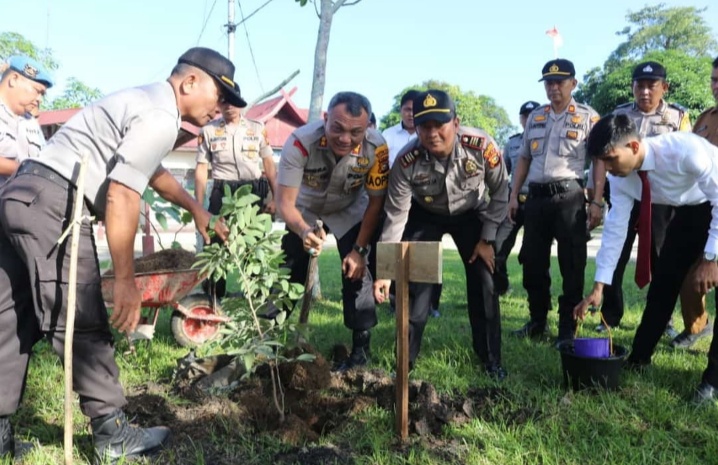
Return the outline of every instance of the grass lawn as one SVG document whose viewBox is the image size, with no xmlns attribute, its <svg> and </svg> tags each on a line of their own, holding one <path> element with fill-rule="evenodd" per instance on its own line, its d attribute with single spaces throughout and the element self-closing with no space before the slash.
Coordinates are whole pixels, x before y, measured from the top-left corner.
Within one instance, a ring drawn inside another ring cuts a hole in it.
<svg viewBox="0 0 718 465">
<path fill-rule="evenodd" d="M 718 464 L 718 407 L 697 409 L 687 402 L 705 367 L 709 341 L 702 340 L 692 352 L 673 352 L 664 338 L 659 345 L 652 367 L 644 374 L 623 373 L 622 390 L 610 393 L 568 393 L 563 389 L 559 354 L 550 344 L 514 339 L 507 333 L 520 327 L 527 319 L 526 297 L 521 284 L 521 272 L 514 256 L 510 261 L 512 292 L 501 299 L 504 365 L 510 376 L 500 385 L 501 393 L 479 417 L 464 425 L 447 427 L 441 437 L 429 439 L 414 437 L 401 447 L 393 437 L 393 414 L 375 407 L 356 415 L 352 426 L 338 430 L 323 438 L 321 444 L 338 444 L 353 451 L 353 464 L 436 464 L 440 463 L 485 464 Z M 428 322 L 421 353 L 411 378 L 429 380 L 440 393 L 465 392 L 470 388 L 494 388 L 498 386 L 482 374 L 471 348 L 471 335 L 467 316 L 463 268 L 456 251 L 444 251 L 444 289 L 441 301 L 441 317 Z M 45 343 L 36 346 L 23 405 L 14 419 L 17 438 L 35 442 L 35 448 L 22 461 L 27 464 L 62 464 L 62 373 L 60 363 Z M 245 426 L 218 421 L 201 437 L 163 455 L 161 461 L 138 463 L 189 464 L 268 464 L 287 447 L 268 435 L 257 434 Z M 163 313 L 152 345 L 141 345 L 136 356 L 122 356 L 128 345 L 121 340 L 117 345 L 117 357 L 122 373 L 122 381 L 129 394 L 153 390 L 153 386 L 168 384 L 177 359 L 187 352 L 174 344 L 169 327 L 170 312 Z M 339 260 L 335 250 L 327 250 L 320 259 L 324 300 L 314 305 L 311 316 L 312 343 L 326 355 L 336 342 L 350 344 L 350 331 L 343 327 L 340 296 Z M 378 308 L 380 322 L 372 334 L 373 365 L 393 371 L 394 322 L 384 304 Z M 630 346 L 646 296 L 631 283 L 626 285 L 626 313 L 623 326 L 615 336 L 616 343 Z M 84 464 L 91 449 L 89 428 L 78 407 L 75 417 L 76 463 Z M 554 306 L 561 286 L 556 260 L 552 264 Z M 191 401 L 163 393 L 162 402 L 183 405 Z M 223 459 L 207 459 L 205 452 L 210 447 L 224 450 Z M 452 444 L 454 455 L 436 454 L 436 444 Z M 594 317 L 585 324 L 584 333 L 590 334 L 597 322 Z M 588 289 L 593 279 L 593 261 L 586 272 Z M 552 334 L 556 334 L 557 314 L 550 314 Z M 682 330 L 682 321 L 677 313 L 676 324 Z M 631 265 L 625 276 L 633 276 Z"/>
</svg>

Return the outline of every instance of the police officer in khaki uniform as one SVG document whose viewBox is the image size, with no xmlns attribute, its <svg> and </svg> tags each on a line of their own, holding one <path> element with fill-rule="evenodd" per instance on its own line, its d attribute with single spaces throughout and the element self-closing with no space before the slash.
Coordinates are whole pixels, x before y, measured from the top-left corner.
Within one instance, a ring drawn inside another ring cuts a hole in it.
<svg viewBox="0 0 718 465">
<path fill-rule="evenodd" d="M 507 375 L 501 364 L 501 337 L 499 304 L 493 281 L 496 231 L 507 214 L 508 176 L 496 143 L 488 134 L 479 129 L 460 127 L 454 103 L 448 94 L 440 90 L 431 89 L 415 96 L 413 103 L 413 115 L 418 137 L 403 148 L 391 170 L 386 206 L 386 218 L 380 241 L 440 241 L 445 232 L 451 235 L 463 260 L 466 274 L 468 312 L 473 335 L 473 348 L 488 375 L 500 380 Z M 412 368 L 419 353 L 423 333 L 428 317 L 432 295 L 433 284 L 410 283 L 410 325 L 409 330 L 410 364 Z M 375 284 L 375 298 L 380 302 L 388 297 L 390 280 L 378 280 Z"/>
<path fill-rule="evenodd" d="M 539 337 L 545 332 L 547 315 L 551 307 L 550 276 L 546 272 L 550 267 L 551 246 L 555 238 L 558 244 L 558 258 L 562 279 L 563 294 L 558 299 L 559 323 L 557 343 L 574 337 L 575 322 L 572 315 L 573 308 L 582 300 L 587 251 L 586 243 L 587 229 L 583 184 L 585 161 L 585 139 L 599 116 L 591 107 L 576 102 L 571 95 L 577 84 L 573 62 L 565 59 L 555 59 L 546 63 L 541 73 L 549 103 L 533 111 L 529 116 L 520 151 L 519 161 L 514 170 L 509 210 L 511 217 L 515 221 L 519 208 L 519 195 L 525 181 L 529 182 L 529 196 L 525 204 L 523 256 L 523 282 L 528 294 L 530 321 L 512 334 L 521 337 Z"/>
<path fill-rule="evenodd" d="M 528 195 L 528 184 L 524 183 L 519 193 L 519 208 L 514 222 L 508 217 L 502 222 L 497 233 L 496 243 L 497 249 L 496 260 L 496 270 L 494 276 L 496 291 L 501 296 L 509 290 L 509 281 L 507 265 L 508 258 L 515 244 L 518 232 L 523 227 L 524 217 L 524 204 Z M 510 137 L 504 150 L 503 157 L 508 173 L 512 174 L 513 167 L 518 163 L 519 152 L 523 138 L 523 131 Z M 528 116 L 532 111 L 540 106 L 538 102 L 528 101 L 521 105 L 519 114 L 521 127 L 525 129 Z M 519 263 L 522 257 L 519 253 Z"/>
<path fill-rule="evenodd" d="M 273 158 L 273 151 L 268 141 L 266 130 L 263 123 L 245 118 L 238 107 L 225 103 L 222 107 L 222 117 L 211 122 L 203 127 L 198 138 L 198 148 L 195 173 L 195 195 L 198 202 L 203 205 L 208 175 L 208 167 L 211 163 L 213 184 L 209 202 L 208 211 L 216 216 L 220 212 L 225 186 L 229 186 L 232 194 L 241 186 L 251 184 L 253 193 L 258 196 L 260 205 L 265 203 L 270 188 L 274 195 L 276 183 L 276 170 Z M 226 280 L 222 279 L 212 283 L 208 283 L 204 285 L 208 294 L 221 298 L 226 295 Z M 270 200 L 265 209 L 269 214 L 274 213 L 274 201 Z M 263 179 L 262 170 L 267 177 Z"/>
<path fill-rule="evenodd" d="M 320 253 L 327 231 L 334 233 L 342 263 L 342 300 L 345 326 L 353 331 L 351 355 L 336 368 L 343 371 L 368 362 L 370 347 L 370 330 L 377 322 L 375 304 L 372 293 L 372 278 L 367 269 L 367 260 L 383 208 L 389 168 L 388 147 L 379 132 L 368 128 L 371 107 L 367 98 L 354 92 L 340 92 L 331 99 L 324 121 L 310 123 L 295 130 L 286 142 L 282 152 L 278 172 L 277 209 L 287 226 L 288 232 L 283 238 L 282 247 L 287 256 L 286 265 L 291 271 L 291 282 L 305 283 L 309 254 Z M 323 220 L 324 229 L 315 233 L 314 226 L 317 219 Z"/>
<path fill-rule="evenodd" d="M 97 462 L 114 462 L 121 457 L 143 455 L 161 446 L 170 431 L 162 427 L 144 429 L 131 427 L 121 409 L 126 403 L 115 360 L 111 324 L 121 332 L 132 332 L 140 319 L 141 296 L 134 279 L 134 241 L 139 221 L 141 194 L 149 184 L 164 198 L 191 212 L 206 241 L 210 216 L 159 163 L 174 147 L 182 120 L 201 126 L 209 122 L 219 111 L 219 103 L 225 99 L 237 105 L 245 104 L 234 81 L 234 65 L 215 50 L 194 47 L 182 55 L 168 80 L 111 94 L 74 115 L 50 140 L 38 157 L 23 161 L 12 178 L 0 188 L 0 384 L 2 391 L 0 398 L 0 456 L 13 456 L 13 435 L 9 418 L 17 409 L 24 390 L 29 358 L 34 344 L 45 337 L 61 357 L 64 352 L 70 252 L 68 241 L 58 245 L 57 240 L 70 225 L 82 156 L 88 155 L 83 215 L 105 221 L 108 243 L 115 272 L 112 313 L 109 317 L 102 296 L 99 270 L 91 223 L 83 219 L 79 240 L 77 275 L 77 302 L 73 354 L 73 382 L 82 412 L 90 418 Z M 218 220 L 214 229 L 222 238 L 227 236 L 226 226 Z"/>
<path fill-rule="evenodd" d="M 666 102 L 663 97 L 669 88 L 666 70 L 662 64 L 654 61 L 646 61 L 635 66 L 632 75 L 632 90 L 635 101 L 615 107 L 613 114 L 624 114 L 631 118 L 636 126 L 641 137 L 650 137 L 676 131 L 691 131 L 691 126 L 687 110 L 679 105 Z M 603 304 L 601 310 L 606 323 L 611 327 L 618 327 L 624 312 L 624 306 L 622 286 L 625 268 L 629 260 L 636 235 L 636 225 L 641 204 L 637 200 L 632 211 L 628 234 L 612 279 L 612 284 L 603 288 Z M 596 227 L 600 221 L 604 205 L 602 200 L 604 196 L 605 168 L 599 159 L 592 164 L 592 171 L 589 177 L 589 193 L 594 191 L 589 208 L 590 227 Z M 652 204 L 652 264 L 656 264 L 658 255 L 664 241 L 667 227 L 673 215 L 674 207 L 667 205 Z M 705 315 L 704 303 L 701 296 L 687 286 L 681 293 L 682 308 L 691 315 L 698 309 L 697 313 Z M 679 335 L 670 322 L 665 332 L 673 341 Z M 595 329 L 600 332 L 606 331 L 603 322 Z M 705 322 L 698 332 L 705 330 Z"/>
<path fill-rule="evenodd" d="M 38 109 L 46 90 L 52 87 L 53 83 L 52 77 L 40 63 L 26 56 L 18 55 L 9 58 L 0 79 L 0 185 L 6 181 L 16 170 L 20 162 L 27 158 L 37 157 L 45 142 L 41 129 L 32 113 Z"/>
</svg>

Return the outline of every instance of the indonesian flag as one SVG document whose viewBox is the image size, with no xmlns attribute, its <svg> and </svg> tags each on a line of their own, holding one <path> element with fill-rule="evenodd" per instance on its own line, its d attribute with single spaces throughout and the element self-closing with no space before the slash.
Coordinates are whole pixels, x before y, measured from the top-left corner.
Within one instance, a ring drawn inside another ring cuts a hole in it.
<svg viewBox="0 0 718 465">
<path fill-rule="evenodd" d="M 557 57 L 557 49 L 563 45 L 563 38 L 558 30 L 554 24 L 553 28 L 546 31 L 546 35 L 547 35 L 552 39 L 554 52 L 555 57 Z"/>
</svg>

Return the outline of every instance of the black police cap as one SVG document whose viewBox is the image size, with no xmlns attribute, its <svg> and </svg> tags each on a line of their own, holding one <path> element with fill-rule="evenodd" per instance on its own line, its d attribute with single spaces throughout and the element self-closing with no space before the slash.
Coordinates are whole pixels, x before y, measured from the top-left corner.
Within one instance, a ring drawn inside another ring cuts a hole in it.
<svg viewBox="0 0 718 465">
<path fill-rule="evenodd" d="M 222 55 L 214 50 L 202 47 L 195 47 L 190 49 L 180 56 L 178 63 L 185 64 L 199 68 L 215 79 L 221 87 L 226 102 L 234 106 L 242 108 L 247 106 L 246 101 L 241 97 L 239 85 L 234 81 L 235 67 L 232 62 Z"/>
<path fill-rule="evenodd" d="M 542 78 L 538 81 L 555 80 L 563 80 L 575 77 L 575 68 L 573 63 L 566 59 L 555 59 L 547 62 L 542 69 Z"/>
<path fill-rule="evenodd" d="M 528 101 L 521 105 L 519 113 L 521 115 L 526 115 L 530 114 L 533 110 L 539 107 L 540 105 L 538 102 L 534 101 Z"/>
<path fill-rule="evenodd" d="M 431 120 L 439 122 L 443 124 L 452 120 L 456 114 L 455 105 L 452 98 L 446 92 L 436 89 L 430 89 L 416 95 L 413 100 L 413 118 L 415 126 Z"/>
<path fill-rule="evenodd" d="M 667 75 L 665 67 L 660 63 L 653 61 L 648 61 L 638 64 L 633 71 L 632 78 L 634 81 L 643 79 L 656 80 L 665 80 Z"/>
</svg>

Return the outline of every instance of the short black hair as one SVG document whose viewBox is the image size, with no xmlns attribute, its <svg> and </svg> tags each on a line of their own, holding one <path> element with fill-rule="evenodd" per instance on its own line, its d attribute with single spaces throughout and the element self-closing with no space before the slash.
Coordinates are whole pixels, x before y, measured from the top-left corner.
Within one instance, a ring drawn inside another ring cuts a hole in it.
<svg viewBox="0 0 718 465">
<path fill-rule="evenodd" d="M 362 110 L 366 112 L 368 116 L 372 114 L 371 104 L 367 98 L 359 93 L 348 91 L 340 92 L 334 95 L 330 101 L 328 107 L 328 111 L 329 111 L 337 106 L 342 104 L 346 105 L 347 110 L 352 116 L 356 117 L 361 116 Z"/>
<path fill-rule="evenodd" d="M 716 57 L 712 63 L 713 68 L 718 68 L 718 57 Z"/>
<path fill-rule="evenodd" d="M 372 112 L 370 116 L 370 124 L 376 125 L 377 121 L 374 112 Z"/>
<path fill-rule="evenodd" d="M 625 140 L 629 138 L 641 139 L 636 126 L 632 119 L 628 116 L 624 114 L 610 114 L 601 118 L 594 126 L 588 136 L 586 144 L 586 149 L 589 156 L 601 159 L 605 157 L 612 149 L 618 146 Z"/>
<path fill-rule="evenodd" d="M 414 99 L 420 92 L 412 89 L 413 90 L 409 90 L 402 95 L 400 102 L 400 108 L 403 107 L 405 103 L 409 101 L 413 101 Z"/>
</svg>

